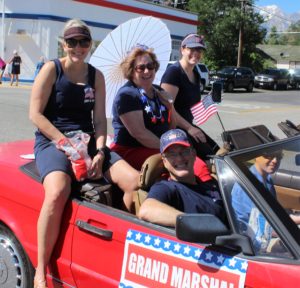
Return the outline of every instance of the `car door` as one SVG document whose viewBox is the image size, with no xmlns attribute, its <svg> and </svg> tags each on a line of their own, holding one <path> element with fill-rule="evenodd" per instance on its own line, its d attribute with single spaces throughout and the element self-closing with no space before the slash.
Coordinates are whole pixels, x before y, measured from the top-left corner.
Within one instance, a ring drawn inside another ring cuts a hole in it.
<svg viewBox="0 0 300 288">
<path fill-rule="evenodd" d="M 233 158 L 225 160 L 216 160 L 218 175 L 224 175 L 218 179 L 223 192 L 229 219 L 229 223 L 231 223 L 233 232 L 249 240 L 253 249 L 253 253 L 243 253 L 245 258 L 249 260 L 249 264 L 246 279 L 246 287 L 297 287 L 299 279 L 294 273 L 300 266 L 299 229 L 292 221 L 281 205 L 280 201 L 273 197 L 255 177 L 250 171 L 250 167 L 253 165 L 255 157 L 249 155 L 249 157 L 243 156 L 235 158 L 233 163 Z M 239 207 L 241 211 L 246 210 L 244 206 L 246 202 L 246 198 L 251 200 L 254 204 L 251 211 L 248 224 L 241 222 L 237 214 L 242 213 L 235 207 Z M 289 158 L 285 162 L 290 162 L 290 155 L 294 153 L 293 148 L 284 150 L 284 154 Z M 253 227 L 262 225 L 264 233 L 258 237 L 256 231 Z M 234 205 L 234 200 L 237 185 L 242 195 Z"/>
</svg>

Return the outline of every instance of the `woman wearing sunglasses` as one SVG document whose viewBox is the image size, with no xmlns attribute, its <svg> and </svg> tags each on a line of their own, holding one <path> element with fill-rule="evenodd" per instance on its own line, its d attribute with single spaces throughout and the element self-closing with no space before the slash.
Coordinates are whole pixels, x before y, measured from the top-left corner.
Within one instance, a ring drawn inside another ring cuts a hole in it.
<svg viewBox="0 0 300 288">
<path fill-rule="evenodd" d="M 173 106 L 162 99 L 162 89 L 158 86 L 153 84 L 154 79 L 159 66 L 156 56 L 151 49 L 143 45 L 138 44 L 129 53 L 120 65 L 124 76 L 128 81 L 124 86 L 120 88 L 114 100 L 113 107 L 113 119 L 112 123 L 114 130 L 114 142 L 111 146 L 112 151 L 116 152 L 135 168 L 140 169 L 145 159 L 154 154 L 159 153 L 159 140 L 161 135 L 172 127 L 173 120 L 171 111 Z"/>
<path fill-rule="evenodd" d="M 193 106 L 201 100 L 201 77 L 197 70 L 196 65 L 201 59 L 206 48 L 205 44 L 202 37 L 196 34 L 188 34 L 183 40 L 181 44 L 181 52 L 182 56 L 180 60 L 167 68 L 161 80 L 161 87 L 173 97 L 177 123 L 178 127 L 186 131 L 190 137 L 194 147 L 196 150 L 199 157 L 206 160 L 208 154 L 215 154 L 219 148 L 215 142 L 198 127 L 193 124 L 193 116 L 190 109 Z"/>
<path fill-rule="evenodd" d="M 156 56 L 151 49 L 143 45 L 137 45 L 128 55 L 121 64 L 121 68 L 124 76 L 128 81 L 124 86 L 120 88 L 114 100 L 113 107 L 113 119 L 112 123 L 114 130 L 114 142 L 111 147 L 112 151 L 116 152 L 120 155 L 130 164 L 136 169 L 140 170 L 141 166 L 148 157 L 159 152 L 161 134 L 176 126 L 172 103 L 165 100 L 171 98 L 158 86 L 153 84 L 154 79 L 159 66 Z M 208 168 L 202 160 L 198 158 L 195 162 L 195 170 L 196 174 L 201 180 L 206 181 L 211 179 Z"/>
<path fill-rule="evenodd" d="M 42 68 L 33 85 L 30 103 L 30 118 L 37 127 L 34 151 L 37 165 L 45 191 L 45 197 L 39 217 L 37 230 L 38 238 L 38 258 L 34 283 L 35 288 L 47 287 L 46 280 L 46 269 L 59 234 L 61 219 L 64 208 L 71 192 L 71 183 L 75 177 L 68 156 L 62 151 L 56 148 L 56 143 L 62 140 L 68 142 L 65 132 L 81 130 L 91 136 L 89 143 L 89 153 L 92 159 L 92 163 L 89 172 L 90 178 L 95 180 L 104 176 L 109 181 L 117 184 L 124 193 L 124 203 L 128 211 L 131 209 L 133 192 L 137 188 L 138 172 L 134 169 L 118 155 L 105 146 L 106 142 L 107 126 L 105 112 L 105 86 L 104 77 L 101 72 L 85 62 L 87 56 L 91 48 L 92 40 L 89 28 L 80 20 L 72 19 L 66 23 L 63 34 L 63 41 L 62 46 L 66 56 L 62 58 L 47 62 Z"/>
</svg>

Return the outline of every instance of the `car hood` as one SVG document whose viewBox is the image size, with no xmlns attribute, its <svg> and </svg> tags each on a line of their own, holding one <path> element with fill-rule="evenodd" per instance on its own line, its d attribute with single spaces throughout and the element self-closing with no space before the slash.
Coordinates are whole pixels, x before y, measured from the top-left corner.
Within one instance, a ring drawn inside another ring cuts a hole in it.
<svg viewBox="0 0 300 288">
<path fill-rule="evenodd" d="M 256 77 L 261 77 L 272 78 L 276 78 L 277 76 L 276 75 L 266 74 L 257 74 Z"/>
</svg>

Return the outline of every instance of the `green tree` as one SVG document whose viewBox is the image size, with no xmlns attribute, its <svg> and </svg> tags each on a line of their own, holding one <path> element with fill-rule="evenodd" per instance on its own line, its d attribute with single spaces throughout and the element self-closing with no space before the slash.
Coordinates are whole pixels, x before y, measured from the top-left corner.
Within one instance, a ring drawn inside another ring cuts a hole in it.
<svg viewBox="0 0 300 288">
<path fill-rule="evenodd" d="M 281 44 L 296 45 L 300 45 L 300 20 L 296 22 L 291 24 L 288 29 L 287 32 L 293 32 L 291 33 L 283 34 L 280 38 L 280 40 L 279 40 Z M 292 33 L 295 32 L 297 33 Z"/>
<path fill-rule="evenodd" d="M 266 42 L 266 44 L 272 45 L 276 45 L 281 44 L 280 37 L 278 33 L 277 34 L 277 30 L 276 26 L 272 26 L 270 32 L 269 37 L 267 37 Z"/>
<path fill-rule="evenodd" d="M 198 13 L 199 23 L 198 33 L 204 35 L 208 48 L 206 52 L 204 61 L 208 64 L 210 69 L 218 69 L 226 65 L 231 65 L 235 66 L 237 63 L 237 58 L 239 42 L 239 35 L 240 25 L 243 24 L 243 37 L 242 65 L 251 67 L 256 70 L 260 70 L 262 64 L 258 61 L 259 57 L 256 53 L 256 45 L 262 42 L 266 34 L 266 30 L 261 25 L 264 21 L 262 17 L 251 9 L 252 0 L 248 2 L 243 12 L 241 9 L 241 2 L 236 0 L 189 0 L 189 10 Z"/>
</svg>

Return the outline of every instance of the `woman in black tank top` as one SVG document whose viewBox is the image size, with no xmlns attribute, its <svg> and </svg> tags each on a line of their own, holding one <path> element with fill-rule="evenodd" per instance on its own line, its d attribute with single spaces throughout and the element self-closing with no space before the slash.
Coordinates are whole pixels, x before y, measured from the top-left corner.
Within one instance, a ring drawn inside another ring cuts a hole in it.
<svg viewBox="0 0 300 288">
<path fill-rule="evenodd" d="M 69 141 L 65 134 L 70 131 L 81 130 L 91 136 L 89 144 L 89 153 L 92 159 L 92 163 L 88 170 L 89 178 L 95 180 L 104 177 L 109 181 L 117 184 L 124 193 L 124 205 L 127 211 L 131 211 L 133 200 L 133 192 L 137 189 L 138 177 L 138 172 L 106 146 L 107 126 L 105 112 L 105 86 L 104 77 L 101 72 L 84 61 L 91 49 L 92 41 L 89 28 L 82 21 L 73 19 L 66 23 L 64 31 L 63 48 L 66 56 L 44 64 L 33 85 L 30 103 L 30 118 L 37 127 L 35 146 L 34 150 L 36 162 L 45 191 L 45 198 L 38 221 L 38 258 L 34 283 L 34 288 L 42 288 L 47 287 L 46 278 L 46 271 L 53 249 L 58 237 L 63 210 L 71 191 L 71 183 L 74 179 L 74 175 L 70 161 L 64 152 L 56 148 L 55 143 L 62 141 Z"/>
</svg>

